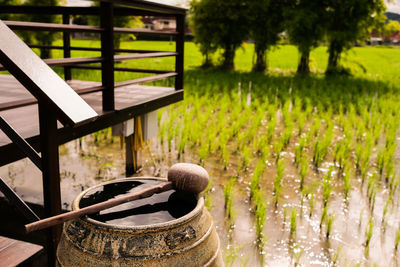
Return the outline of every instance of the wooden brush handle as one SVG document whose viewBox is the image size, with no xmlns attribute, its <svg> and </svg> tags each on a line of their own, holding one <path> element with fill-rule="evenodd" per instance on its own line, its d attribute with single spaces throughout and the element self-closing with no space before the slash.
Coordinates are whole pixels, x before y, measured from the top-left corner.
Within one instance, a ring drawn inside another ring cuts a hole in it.
<svg viewBox="0 0 400 267">
<path fill-rule="evenodd" d="M 173 185 L 172 182 L 164 182 L 164 183 L 150 187 L 144 189 L 140 191 L 131 193 L 124 196 L 112 199 L 102 202 L 77 210 L 65 213 L 55 216 L 51 217 L 28 224 L 25 225 L 25 232 L 28 233 L 38 230 L 54 226 L 62 223 L 72 219 L 75 219 L 84 215 L 91 214 L 131 201 L 144 198 L 149 197 L 155 194 L 167 191 L 173 189 Z"/>
</svg>

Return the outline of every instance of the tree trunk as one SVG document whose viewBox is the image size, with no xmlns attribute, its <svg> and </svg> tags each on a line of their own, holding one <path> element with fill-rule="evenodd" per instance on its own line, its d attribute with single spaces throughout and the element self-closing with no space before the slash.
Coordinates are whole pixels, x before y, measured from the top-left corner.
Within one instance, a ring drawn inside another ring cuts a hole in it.
<svg viewBox="0 0 400 267">
<path fill-rule="evenodd" d="M 340 72 L 339 67 L 339 62 L 341 53 L 343 49 L 341 45 L 338 42 L 332 41 L 331 42 L 329 45 L 329 53 L 328 64 L 326 72 L 326 74 L 331 74 L 338 73 Z"/>
<path fill-rule="evenodd" d="M 221 67 L 224 69 L 229 70 L 233 70 L 234 68 L 234 62 L 235 50 L 233 46 L 231 45 L 227 45 L 226 47 L 225 45 L 225 50 L 223 56 L 224 57 L 223 62 Z"/>
<path fill-rule="evenodd" d="M 204 68 L 208 68 L 212 66 L 211 57 L 210 59 L 210 54 L 208 51 L 203 54 L 204 57 L 202 67 Z"/>
<path fill-rule="evenodd" d="M 310 51 L 308 50 L 301 52 L 301 56 L 300 61 L 298 65 L 297 72 L 299 74 L 309 74 L 310 72 L 309 63 Z"/>
<path fill-rule="evenodd" d="M 258 72 L 264 72 L 267 68 L 267 53 L 266 49 L 260 47 L 256 45 L 255 46 L 256 58 L 256 62 L 254 66 L 253 67 L 253 71 Z"/>
</svg>

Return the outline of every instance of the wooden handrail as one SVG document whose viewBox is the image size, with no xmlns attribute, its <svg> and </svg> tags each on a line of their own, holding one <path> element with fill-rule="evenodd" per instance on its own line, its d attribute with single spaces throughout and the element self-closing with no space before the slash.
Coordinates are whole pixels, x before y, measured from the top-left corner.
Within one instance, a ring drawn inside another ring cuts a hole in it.
<svg viewBox="0 0 400 267">
<path fill-rule="evenodd" d="M 119 55 L 115 55 L 114 58 L 115 61 L 129 60 L 140 59 L 149 58 L 160 57 L 164 57 L 175 56 L 178 54 L 175 52 L 156 52 L 154 53 L 147 53 L 137 54 Z"/>
<path fill-rule="evenodd" d="M 66 32 L 91 32 L 98 33 L 103 32 L 103 28 L 95 26 L 91 26 L 71 24 L 44 23 L 40 22 L 11 21 L 3 21 L 8 27 L 14 30 L 32 30 L 43 31 Z M 160 35 L 176 35 L 179 33 L 175 31 L 167 31 L 153 30 L 137 28 L 138 29 L 126 28 L 114 27 L 113 30 L 116 33 L 132 33 L 137 34 Z"/>
<path fill-rule="evenodd" d="M 143 73 L 151 73 L 160 74 L 169 73 L 172 71 L 168 70 L 158 70 L 144 69 L 130 68 L 114 67 L 114 71 L 130 72 Z M 101 70 L 101 66 L 85 65 L 76 65 L 72 67 L 76 69 L 84 69 Z"/>
<path fill-rule="evenodd" d="M 137 29 L 126 28 L 114 27 L 114 32 L 117 33 L 131 33 L 142 34 L 161 35 L 177 35 L 178 33 L 179 32 L 173 31 L 166 31 L 154 30 L 137 28 Z"/>
<path fill-rule="evenodd" d="M 170 72 L 164 74 L 154 75 L 146 77 L 134 79 L 133 80 L 123 81 L 115 83 L 115 88 L 116 88 L 129 85 L 143 83 L 148 82 L 165 79 L 165 78 L 177 76 L 177 73 L 175 72 Z"/>
<path fill-rule="evenodd" d="M 39 30 L 43 31 L 68 32 L 102 32 L 103 28 L 95 26 L 90 26 L 70 24 L 45 23 L 37 22 L 10 21 L 3 21 L 8 27 L 14 30 Z"/>
</svg>

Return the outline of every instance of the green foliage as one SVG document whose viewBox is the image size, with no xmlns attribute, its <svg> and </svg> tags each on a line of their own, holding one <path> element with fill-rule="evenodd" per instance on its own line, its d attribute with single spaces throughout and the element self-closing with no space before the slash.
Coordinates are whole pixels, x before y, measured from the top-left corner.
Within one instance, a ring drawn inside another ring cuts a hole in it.
<svg viewBox="0 0 400 267">
<path fill-rule="evenodd" d="M 327 33 L 329 57 L 326 73 L 329 74 L 344 73 L 347 71 L 339 66 L 339 62 L 342 52 L 343 52 L 351 48 L 355 42 L 365 37 L 370 31 L 371 27 L 381 24 L 384 19 L 385 6 L 383 0 L 357 0 L 347 1 L 327 0 L 328 5 L 327 14 Z"/>
<path fill-rule="evenodd" d="M 19 0 L 0 0 L 0 6 L 13 5 L 20 5 L 21 3 L 21 1 Z M 3 20 L 13 20 L 15 16 L 16 15 L 1 13 L 0 15 L 0 19 Z"/>
<path fill-rule="evenodd" d="M 22 37 L 26 43 L 38 43 L 36 44 L 51 46 L 56 38 L 56 32 L 34 31 L 28 32 L 21 32 Z M 22 19 L 26 21 L 38 22 L 49 23 L 54 23 L 59 22 L 60 18 L 55 15 L 51 15 L 35 14 L 31 14 L 23 15 Z M 59 5 L 64 1 L 60 0 L 28 0 L 23 2 L 24 5 L 33 6 L 57 6 Z M 51 58 L 51 54 L 49 49 L 42 48 L 44 49 L 40 49 L 40 58 Z"/>
<path fill-rule="evenodd" d="M 255 46 L 256 61 L 253 66 L 253 70 L 261 72 L 267 70 L 267 51 L 274 45 L 276 45 L 280 38 L 279 34 L 284 30 L 283 25 L 284 19 L 283 14 L 283 10 L 286 5 L 286 1 L 278 0 L 248 0 L 249 5 L 250 21 L 249 20 L 250 26 L 251 36 L 254 40 Z"/>
<path fill-rule="evenodd" d="M 387 24 L 386 23 L 383 29 L 383 33 L 384 37 L 386 40 L 394 34 L 398 32 L 400 32 L 400 24 L 399 22 L 394 20 L 390 20 Z"/>
<path fill-rule="evenodd" d="M 125 28 L 141 28 L 143 25 L 143 23 L 140 16 L 114 16 L 113 21 L 113 23 L 114 27 Z M 114 33 L 113 37 L 114 49 L 119 49 L 122 41 L 135 40 L 137 40 L 136 39 L 135 35 L 131 34 L 130 35 L 118 33 Z M 87 20 L 89 24 L 98 26 L 101 24 L 100 20 L 98 16 L 89 16 Z M 95 6 L 100 6 L 100 2 L 96 1 L 94 1 L 92 5 Z"/>
<path fill-rule="evenodd" d="M 210 63 L 207 60 L 208 54 L 218 48 L 223 49 L 223 61 L 221 67 L 225 69 L 234 69 L 234 58 L 236 50 L 248 37 L 248 11 L 247 3 L 240 0 L 233 0 L 229 1 L 221 0 L 202 0 L 200 1 L 192 1 L 192 25 L 195 36 L 195 42 L 200 44 L 202 52 L 206 53 L 206 63 Z"/>
<path fill-rule="evenodd" d="M 326 20 L 326 8 L 325 1 L 303 0 L 296 1 L 292 0 L 285 11 L 286 20 L 286 28 L 291 42 L 296 45 L 301 55 L 297 70 L 298 73 L 306 74 L 310 72 L 309 63 L 311 50 L 317 46 L 323 38 L 325 31 L 325 27 L 324 23 Z"/>
</svg>

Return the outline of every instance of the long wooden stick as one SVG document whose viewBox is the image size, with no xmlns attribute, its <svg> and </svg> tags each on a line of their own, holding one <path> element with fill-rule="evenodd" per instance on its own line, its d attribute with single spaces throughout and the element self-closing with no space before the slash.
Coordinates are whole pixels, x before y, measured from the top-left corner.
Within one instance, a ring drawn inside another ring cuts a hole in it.
<svg viewBox="0 0 400 267">
<path fill-rule="evenodd" d="M 166 182 L 161 184 L 146 188 L 140 191 L 131 193 L 124 196 L 98 203 L 78 210 L 65 213 L 38 221 L 25 225 L 25 232 L 28 233 L 60 224 L 69 220 L 74 219 L 80 217 L 84 215 L 96 213 L 96 212 L 110 208 L 127 202 L 152 196 L 154 194 L 164 192 L 173 189 L 173 185 L 172 182 Z"/>
</svg>

